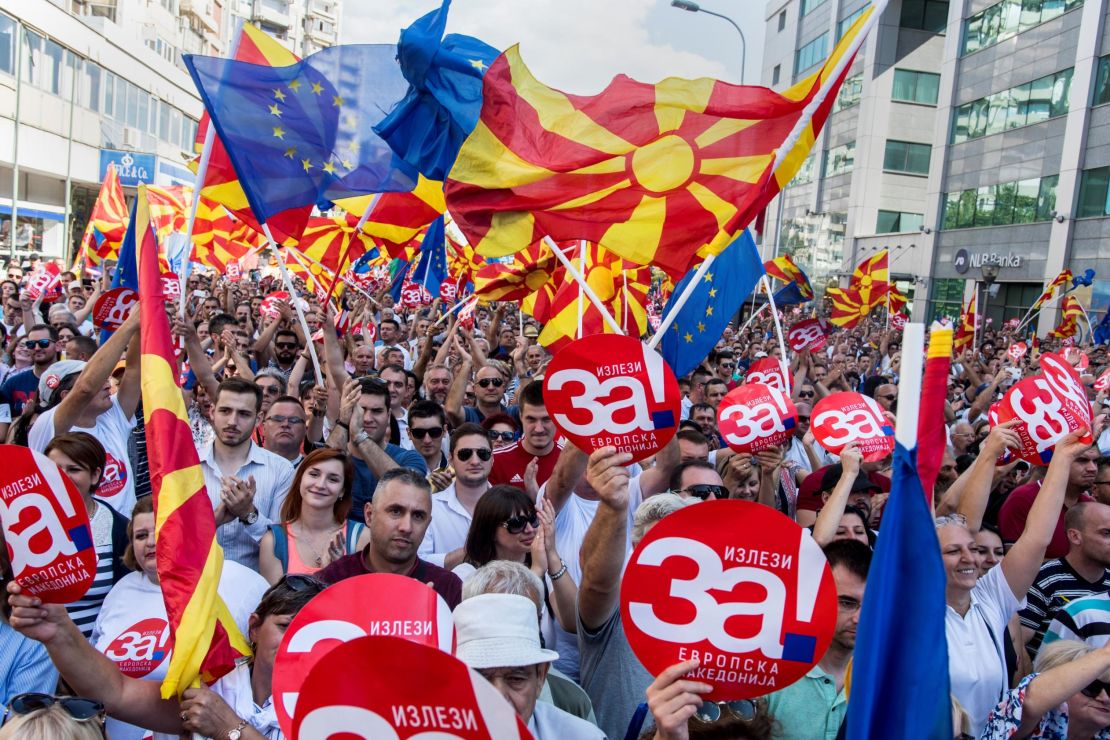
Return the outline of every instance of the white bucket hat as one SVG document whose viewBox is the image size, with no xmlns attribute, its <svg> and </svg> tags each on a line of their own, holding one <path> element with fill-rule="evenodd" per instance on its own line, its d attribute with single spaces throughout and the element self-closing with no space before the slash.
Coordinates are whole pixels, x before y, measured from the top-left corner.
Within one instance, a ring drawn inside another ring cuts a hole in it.
<svg viewBox="0 0 1110 740">
<path fill-rule="evenodd" d="M 525 666 L 551 662 L 559 658 L 558 653 L 541 647 L 536 603 L 527 597 L 511 594 L 489 593 L 466 599 L 453 612 L 456 638 L 456 656 L 471 668 L 478 669 Z"/>
</svg>

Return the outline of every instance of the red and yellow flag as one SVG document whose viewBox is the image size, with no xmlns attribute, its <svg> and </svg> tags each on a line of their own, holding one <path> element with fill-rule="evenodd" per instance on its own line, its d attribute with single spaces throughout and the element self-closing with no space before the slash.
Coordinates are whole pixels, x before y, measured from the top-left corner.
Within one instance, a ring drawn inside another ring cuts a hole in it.
<svg viewBox="0 0 1110 740">
<path fill-rule="evenodd" d="M 374 241 L 364 233 L 356 233 L 358 217 L 350 213 L 337 217 L 311 217 L 296 247 L 301 253 L 328 268 L 332 273 L 345 271 L 351 264 L 366 252 L 376 248 Z M 342 258 L 343 265 L 339 266 Z"/>
<path fill-rule="evenodd" d="M 118 260 L 118 251 L 126 234 L 129 218 L 129 212 L 114 164 L 110 164 L 93 207 L 82 241 L 81 249 L 89 263 L 96 264 L 103 260 Z"/>
<path fill-rule="evenodd" d="M 177 361 L 167 316 L 161 308 L 164 301 L 158 263 L 159 246 L 152 224 L 146 186 L 140 186 L 136 211 L 136 239 L 138 254 L 140 292 L 148 307 L 141 315 L 142 378 L 141 385 L 150 475 L 156 516 L 157 568 L 174 646 L 161 694 L 168 699 L 203 681 L 210 683 L 233 669 L 238 659 L 250 655 L 250 649 L 217 591 L 223 564 L 223 552 L 216 539 L 215 520 L 177 378 Z"/>
<path fill-rule="evenodd" d="M 854 328 L 863 319 L 869 315 L 873 307 L 863 301 L 858 291 L 850 287 L 848 289 L 830 288 L 826 289 L 826 296 L 830 298 L 832 305 L 830 316 L 830 321 L 837 326 L 848 329 Z"/>
<path fill-rule="evenodd" d="M 921 383 L 921 409 L 943 409 L 946 399 L 953 344 L 953 332 L 951 328 L 935 325 L 931 328 Z M 933 491 L 947 443 L 947 434 L 944 415 L 940 413 L 920 413 L 917 422 L 917 453 L 918 473 L 931 508 L 933 503 Z"/>
<path fill-rule="evenodd" d="M 402 246 L 411 242 L 446 209 L 442 182 L 419 177 L 416 187 L 412 191 L 381 193 L 363 227 L 363 232 L 380 244 Z M 356 217 L 356 223 L 370 206 L 375 196 L 360 196 L 336 200 L 335 204 Z"/>
<path fill-rule="evenodd" d="M 184 233 L 193 195 L 191 186 L 147 186 L 146 190 L 150 213 L 150 218 L 160 244 L 172 233 Z"/>
<path fill-rule="evenodd" d="M 869 310 L 883 303 L 889 287 L 889 252 L 886 248 L 860 263 L 854 271 L 848 288 L 856 290 L 862 303 L 867 306 Z"/>
<path fill-rule="evenodd" d="M 897 289 L 893 283 L 889 283 L 888 302 L 889 313 L 894 314 L 900 312 L 908 303 L 908 297 Z"/>
<path fill-rule="evenodd" d="M 722 251 L 799 169 L 827 118 L 849 66 L 832 74 L 853 47 L 872 9 L 868 9 L 844 36 L 820 71 L 781 93 L 762 87 L 733 85 L 710 79 L 667 79 L 653 86 L 619 75 L 597 96 L 570 95 L 544 85 L 529 72 L 515 46 L 498 57 L 484 77 L 481 118 L 463 145 L 444 188 L 453 214 L 468 240 L 481 255 L 498 258 L 522 250 L 548 234 L 557 241 L 587 239 L 638 265 L 656 264 L 677 279 L 699 258 Z M 780 147 L 791 147 L 775 167 Z M 802 135 L 787 141 L 798 124 Z"/>
<path fill-rule="evenodd" d="M 201 197 L 194 226 L 192 261 L 208 266 L 222 273 L 226 271 L 228 263 L 242 259 L 253 249 L 260 249 L 266 242 L 264 236 L 227 212 L 224 207 L 202 196 Z"/>
<path fill-rule="evenodd" d="M 1034 303 L 1030 310 L 1032 312 L 1042 307 L 1047 301 L 1051 300 L 1057 289 L 1068 284 L 1072 279 L 1073 275 L 1070 269 L 1064 269 L 1053 279 Z"/>
<path fill-rule="evenodd" d="M 201 194 L 214 202 L 224 206 L 240 220 L 260 231 L 260 226 L 254 216 L 230 159 L 218 135 L 215 135 Z M 234 59 L 254 64 L 278 67 L 292 65 L 300 59 L 275 39 L 251 24 L 243 24 Z M 310 206 L 291 209 L 270 218 L 267 223 L 277 243 L 296 243 L 296 236 L 300 234 L 312 210 Z M 209 125 L 209 115 L 204 113 L 199 123 L 194 148 L 199 156 L 192 166 L 198 165 Z"/>
<path fill-rule="evenodd" d="M 1071 295 L 1067 295 L 1062 299 L 1060 308 L 1061 312 L 1061 318 L 1059 324 L 1050 332 L 1049 337 L 1063 339 L 1075 336 L 1079 329 L 1079 319 L 1084 313 L 1077 299 Z"/>
<path fill-rule="evenodd" d="M 977 315 L 976 300 L 976 291 L 971 297 L 964 311 L 962 311 L 953 342 L 953 346 L 957 356 L 967 349 L 971 349 L 974 338 Z"/>
<path fill-rule="evenodd" d="M 513 255 L 513 262 L 506 264 L 496 262 L 487 264 L 478 271 L 474 279 L 474 294 L 491 301 L 522 301 L 552 280 L 556 272 L 563 269 L 554 253 L 544 242 L 540 241 Z"/>
</svg>

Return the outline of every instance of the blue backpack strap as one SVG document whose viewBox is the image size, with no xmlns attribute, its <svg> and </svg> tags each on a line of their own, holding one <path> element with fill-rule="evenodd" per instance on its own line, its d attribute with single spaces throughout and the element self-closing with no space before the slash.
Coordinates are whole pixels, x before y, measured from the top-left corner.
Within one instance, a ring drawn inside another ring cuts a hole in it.
<svg viewBox="0 0 1110 740">
<path fill-rule="evenodd" d="M 346 529 L 346 554 L 352 554 L 358 551 L 358 540 L 365 528 L 365 523 L 348 519 Z"/>
<path fill-rule="evenodd" d="M 269 529 L 274 538 L 274 554 L 281 564 L 283 573 L 288 572 L 288 541 L 283 524 L 270 524 Z"/>
<path fill-rule="evenodd" d="M 639 704 L 632 717 L 625 736 L 625 740 L 635 740 L 640 735 L 648 710 L 648 704 L 645 702 Z"/>
</svg>

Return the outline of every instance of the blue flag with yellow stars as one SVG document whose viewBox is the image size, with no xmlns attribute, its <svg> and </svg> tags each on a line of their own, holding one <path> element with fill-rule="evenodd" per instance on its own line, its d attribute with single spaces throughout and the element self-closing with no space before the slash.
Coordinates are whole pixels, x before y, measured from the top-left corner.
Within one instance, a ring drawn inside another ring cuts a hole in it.
<svg viewBox="0 0 1110 740">
<path fill-rule="evenodd" d="M 376 129 L 399 155 L 430 179 L 443 180 L 453 164 L 463 142 L 477 125 L 482 105 L 483 76 L 500 52 L 483 41 L 469 36 L 454 34 L 443 37 L 451 0 L 444 0 L 440 8 L 427 14 L 402 31 L 397 48 L 397 57 L 402 73 L 411 85 L 403 100 Z"/>
<path fill-rule="evenodd" d="M 396 61 L 394 45 L 346 45 L 327 48 L 285 68 L 259 65 L 222 58 L 188 55 L 184 59 L 208 113 L 228 153 L 255 216 L 263 223 L 276 213 L 310 204 L 328 209 L 333 200 L 379 192 L 410 191 L 417 182 L 417 171 L 398 157 L 373 129 L 405 94 L 408 86 Z"/>
<path fill-rule="evenodd" d="M 802 303 L 812 300 L 812 294 L 808 298 L 803 294 L 802 289 L 799 283 L 791 282 L 774 293 L 774 301 L 777 306 L 783 306 Z"/>
<path fill-rule="evenodd" d="M 720 338 L 724 330 L 765 271 L 750 231 L 745 229 L 717 258 L 680 311 L 660 344 L 661 354 L 678 377 L 684 376 L 697 367 L 708 355 Z M 697 271 L 691 270 L 675 288 L 662 315 L 667 316 Z"/>
<path fill-rule="evenodd" d="M 445 240 L 445 228 L 444 217 L 441 216 L 430 224 L 421 243 L 418 262 L 414 270 L 412 281 L 420 285 L 431 294 L 433 299 L 439 296 L 441 284 L 446 280 L 447 272 Z"/>
</svg>

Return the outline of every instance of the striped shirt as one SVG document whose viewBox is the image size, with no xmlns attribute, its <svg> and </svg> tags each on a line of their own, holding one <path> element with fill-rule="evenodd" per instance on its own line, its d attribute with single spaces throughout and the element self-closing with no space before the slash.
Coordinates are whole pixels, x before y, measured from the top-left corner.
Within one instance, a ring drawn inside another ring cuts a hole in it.
<svg viewBox="0 0 1110 740">
<path fill-rule="evenodd" d="M 89 589 L 81 599 L 66 605 L 67 612 L 86 638 L 90 638 L 102 604 L 113 584 L 113 570 L 114 558 L 112 538 L 113 517 L 107 506 L 98 504 L 90 522 L 97 559 L 96 575 Z"/>
<path fill-rule="evenodd" d="M 1075 600 L 1057 611 L 1044 636 L 1043 644 L 1047 645 L 1057 640 L 1065 639 L 1081 641 L 1093 648 L 1099 648 L 1110 642 L 1110 593 L 1100 593 Z"/>
<path fill-rule="evenodd" d="M 1019 613 L 1022 626 L 1035 632 L 1026 647 L 1031 656 L 1035 657 L 1049 624 L 1059 610 L 1069 603 L 1081 598 L 1110 591 L 1110 570 L 1105 570 L 1101 579 L 1095 582 L 1087 581 L 1075 571 L 1065 558 L 1058 558 L 1044 562 L 1033 585 L 1028 592 L 1026 605 Z"/>
<path fill-rule="evenodd" d="M 0 619 L 0 705 L 6 707 L 14 696 L 28 692 L 54 694 L 58 681 L 58 672 L 54 666 L 43 644 L 24 636 L 10 627 L 5 620 Z"/>
</svg>

